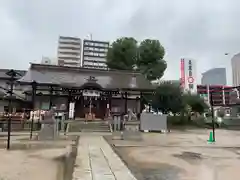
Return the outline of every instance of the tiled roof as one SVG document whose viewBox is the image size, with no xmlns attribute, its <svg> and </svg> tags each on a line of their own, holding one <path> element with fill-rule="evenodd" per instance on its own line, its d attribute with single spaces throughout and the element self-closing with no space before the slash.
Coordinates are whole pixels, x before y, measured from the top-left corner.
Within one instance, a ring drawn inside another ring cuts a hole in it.
<svg viewBox="0 0 240 180">
<path fill-rule="evenodd" d="M 97 81 L 95 82 L 98 84 L 104 89 L 135 89 L 150 90 L 154 89 L 154 88 L 149 81 L 144 78 L 143 74 L 124 71 L 104 70 L 90 69 L 70 67 L 57 66 L 53 65 L 31 64 L 30 68 L 25 75 L 18 81 L 24 83 L 30 83 L 34 81 L 40 84 L 47 84 L 76 87 L 80 87 L 87 83 L 90 76 L 95 77 Z"/>
<path fill-rule="evenodd" d="M 6 73 L 11 70 L 9 69 L 0 69 L 0 78 L 10 78 Z M 22 77 L 24 75 L 26 75 L 24 74 L 28 71 L 22 70 L 14 70 L 16 71 L 18 75 L 17 74 L 17 79 Z"/>
</svg>

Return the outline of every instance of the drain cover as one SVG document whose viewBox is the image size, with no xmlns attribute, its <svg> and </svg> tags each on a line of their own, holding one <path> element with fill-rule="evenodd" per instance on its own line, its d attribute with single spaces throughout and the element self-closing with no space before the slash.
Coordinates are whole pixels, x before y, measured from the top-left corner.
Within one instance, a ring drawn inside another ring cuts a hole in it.
<svg viewBox="0 0 240 180">
<path fill-rule="evenodd" d="M 182 154 L 176 154 L 173 156 L 178 157 L 184 159 L 202 159 L 202 157 L 200 153 L 190 152 L 182 152 Z"/>
</svg>

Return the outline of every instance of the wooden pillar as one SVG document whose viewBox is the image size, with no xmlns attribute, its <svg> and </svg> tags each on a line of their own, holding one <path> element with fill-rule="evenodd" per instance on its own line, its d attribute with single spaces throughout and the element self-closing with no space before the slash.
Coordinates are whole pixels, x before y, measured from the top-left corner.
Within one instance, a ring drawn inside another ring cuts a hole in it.
<svg viewBox="0 0 240 180">
<path fill-rule="evenodd" d="M 135 113 L 138 113 L 136 114 L 140 113 L 141 110 L 139 106 L 139 102 L 141 104 L 140 98 L 138 97 L 136 97 L 136 103 L 135 107 L 136 111 Z"/>
<path fill-rule="evenodd" d="M 112 95 L 111 93 L 108 97 L 109 110 L 111 111 L 112 107 Z"/>
<path fill-rule="evenodd" d="M 140 92 L 140 113 L 142 113 L 143 107 L 143 94 L 144 93 Z"/>
<path fill-rule="evenodd" d="M 83 117 L 84 119 L 85 115 L 85 112 L 84 99 L 83 93 L 81 93 L 80 102 L 80 109 L 81 113 L 80 117 Z"/>
<path fill-rule="evenodd" d="M 127 112 L 127 103 L 128 97 L 127 92 L 125 92 L 124 97 L 125 101 L 124 102 L 124 109 L 126 115 Z"/>
<path fill-rule="evenodd" d="M 49 102 L 49 109 L 51 109 L 53 104 L 52 102 L 53 96 L 53 87 L 51 85 L 50 90 L 50 95 L 49 99 L 50 97 Z"/>
<path fill-rule="evenodd" d="M 42 110 L 42 106 L 43 102 L 42 99 L 43 95 L 40 91 L 40 93 L 36 94 L 36 97 L 39 97 L 39 108 L 38 109 Z"/>
<path fill-rule="evenodd" d="M 142 105 L 141 99 L 141 95 L 140 97 L 136 97 L 136 111 L 137 119 L 140 120 L 142 110 L 141 109 L 141 103 Z"/>
<path fill-rule="evenodd" d="M 68 91 L 68 95 L 67 108 L 67 112 L 69 112 L 69 108 L 71 100 L 71 91 Z"/>
<path fill-rule="evenodd" d="M 33 128 L 34 122 L 34 117 L 35 103 L 36 93 L 37 89 L 37 85 L 36 81 L 33 81 L 32 84 L 32 109 L 33 113 L 31 119 L 31 124 L 30 135 L 30 139 L 32 139 L 33 130 L 34 126 Z"/>
<path fill-rule="evenodd" d="M 35 80 L 32 84 L 32 110 L 34 111 L 36 107 L 35 106 L 36 94 L 37 88 L 37 84 Z"/>
</svg>

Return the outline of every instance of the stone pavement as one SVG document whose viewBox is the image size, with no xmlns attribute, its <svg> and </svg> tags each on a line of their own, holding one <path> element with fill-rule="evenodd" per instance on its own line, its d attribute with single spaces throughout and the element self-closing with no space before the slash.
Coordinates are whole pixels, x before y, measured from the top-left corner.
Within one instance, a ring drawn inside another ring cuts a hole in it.
<svg viewBox="0 0 240 180">
<path fill-rule="evenodd" d="M 118 156 L 112 149 L 108 143 L 106 142 L 102 136 L 96 136 L 86 135 L 80 137 L 78 148 L 78 152 L 77 154 L 75 168 L 73 174 L 73 180 L 137 180 L 130 171 Z"/>
</svg>

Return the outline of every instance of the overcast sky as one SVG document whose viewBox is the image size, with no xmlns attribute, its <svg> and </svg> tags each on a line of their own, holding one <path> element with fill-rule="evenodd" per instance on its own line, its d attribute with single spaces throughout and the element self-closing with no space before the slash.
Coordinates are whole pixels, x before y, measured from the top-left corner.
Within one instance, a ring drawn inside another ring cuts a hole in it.
<svg viewBox="0 0 240 180">
<path fill-rule="evenodd" d="M 167 61 L 168 67 L 163 79 L 178 79 L 180 76 L 180 57 L 187 57 L 195 59 L 197 63 L 198 80 L 200 80 L 202 72 L 214 67 L 226 67 L 228 72 L 228 79 L 231 84 L 231 65 L 230 60 L 232 56 L 240 51 L 240 0 L 234 0 L 143 0 L 52 0 L 48 1 L 42 0 L 0 0 L 0 56 L 1 68 L 8 68 L 27 69 L 30 62 L 40 62 L 42 56 L 46 56 L 55 57 L 57 53 L 57 41 L 59 35 L 86 37 L 89 33 L 93 33 L 93 39 L 98 40 L 108 40 L 112 41 L 121 36 L 132 36 L 140 40 L 146 38 L 155 38 L 160 40 L 166 50 L 165 60 Z M 227 52 L 231 54 L 228 56 L 223 55 Z"/>
</svg>

